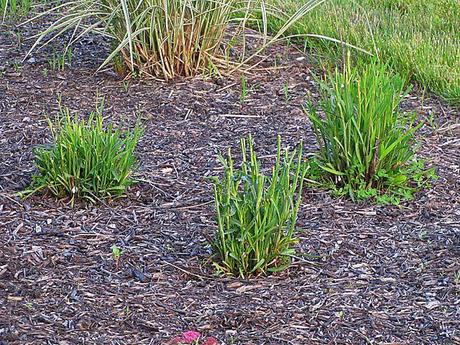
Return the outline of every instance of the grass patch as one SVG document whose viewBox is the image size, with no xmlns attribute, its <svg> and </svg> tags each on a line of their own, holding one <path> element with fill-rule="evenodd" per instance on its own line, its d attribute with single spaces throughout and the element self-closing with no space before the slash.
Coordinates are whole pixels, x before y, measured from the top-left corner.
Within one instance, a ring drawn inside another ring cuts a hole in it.
<svg viewBox="0 0 460 345">
<path fill-rule="evenodd" d="M 32 4 L 32 0 L 0 0 L 0 13 L 1 19 L 0 23 L 3 23 L 7 19 L 14 19 L 28 14 L 31 8 Z"/>
<path fill-rule="evenodd" d="M 297 216 L 301 198 L 300 193 L 306 171 L 305 165 L 302 161 L 302 148 L 291 153 L 287 151 L 282 152 L 280 139 L 278 136 L 278 147 L 275 165 L 272 169 L 271 175 L 266 175 L 261 171 L 261 167 L 253 148 L 253 141 L 251 137 L 247 141 L 243 139 L 241 143 L 242 159 L 241 167 L 236 170 L 230 150 L 226 159 L 220 155 L 219 159 L 224 167 L 224 178 L 214 178 L 215 204 L 217 215 L 218 231 L 215 239 L 212 244 L 216 255 L 215 265 L 219 271 L 242 277 L 281 270 L 289 265 L 291 256 L 294 252 L 292 245 L 297 242 L 294 235 Z"/>
<path fill-rule="evenodd" d="M 321 87 L 322 99 L 318 105 L 326 115 L 320 116 L 316 107 L 309 103 L 306 109 L 314 130 L 320 150 L 310 166 L 310 174 L 312 179 L 331 188 L 339 195 L 348 195 L 354 200 L 374 198 L 381 203 L 399 204 L 401 199 L 411 199 L 415 191 L 434 175 L 433 170 L 425 170 L 423 162 L 416 159 L 414 154 L 415 132 L 423 125 L 415 123 L 416 114 L 404 114 L 399 111 L 399 103 L 407 92 L 405 88 L 406 80 L 397 75 L 389 74 L 386 66 L 377 62 L 373 62 L 364 69 L 347 67 L 343 73 L 336 70 Z"/>
<path fill-rule="evenodd" d="M 312 32 L 341 40 L 372 52 L 377 52 L 381 60 L 390 64 L 394 71 L 414 81 L 423 88 L 427 89 L 453 103 L 460 103 L 460 2 L 453 0 L 332 0 L 327 1 L 298 21 L 288 30 L 288 34 L 303 34 Z M 337 66 L 337 60 L 343 57 L 343 47 L 330 41 L 321 39 L 309 39 L 306 44 L 317 49 L 322 56 L 324 62 L 333 66 Z M 306 0 L 270 0 L 289 14 Z M 370 61 L 368 55 L 353 51 L 355 59 L 359 64 L 366 64 Z M 283 24 L 274 18 L 269 19 L 269 30 L 276 30 Z"/>
<path fill-rule="evenodd" d="M 37 174 L 33 175 L 31 187 L 21 194 L 26 197 L 43 190 L 49 191 L 57 197 L 69 196 L 72 204 L 77 198 L 95 202 L 103 198 L 108 198 L 122 195 L 128 186 L 132 184 L 131 173 L 136 165 L 134 150 L 143 132 L 138 124 L 133 131 L 123 132 L 110 124 L 103 128 L 102 107 L 91 113 L 87 121 L 71 116 L 68 109 L 62 109 L 60 116 L 54 123 L 49 120 L 49 125 L 54 141 L 51 145 L 38 146 L 34 151 Z"/>
</svg>

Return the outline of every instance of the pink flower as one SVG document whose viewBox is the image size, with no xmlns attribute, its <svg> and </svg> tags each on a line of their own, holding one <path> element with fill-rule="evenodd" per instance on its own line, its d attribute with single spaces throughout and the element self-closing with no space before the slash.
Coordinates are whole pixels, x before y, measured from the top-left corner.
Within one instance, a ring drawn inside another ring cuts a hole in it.
<svg viewBox="0 0 460 345">
<path fill-rule="evenodd" d="M 201 335 L 199 332 L 195 331 L 187 331 L 183 333 L 182 332 L 182 337 L 185 342 L 187 343 L 191 343 L 198 340 L 201 336 Z"/>
<path fill-rule="evenodd" d="M 202 345 L 219 345 L 217 341 L 214 337 L 208 337 L 208 339 L 207 337 Z"/>
</svg>

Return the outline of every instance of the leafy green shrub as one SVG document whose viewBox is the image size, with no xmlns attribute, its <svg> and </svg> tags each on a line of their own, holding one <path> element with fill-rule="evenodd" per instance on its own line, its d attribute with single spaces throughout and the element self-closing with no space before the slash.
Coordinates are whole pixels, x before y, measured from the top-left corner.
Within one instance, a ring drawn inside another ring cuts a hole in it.
<svg viewBox="0 0 460 345">
<path fill-rule="evenodd" d="M 53 39 L 67 30 L 75 30 L 71 44 L 90 31 L 107 36 L 113 41 L 114 48 L 101 67 L 113 60 L 116 64 L 117 71 L 121 74 L 120 61 L 124 61 L 127 70 L 165 79 L 171 79 L 177 76 L 192 76 L 208 68 L 222 64 L 223 60 L 222 43 L 225 32 L 232 22 L 239 22 L 243 29 L 235 30 L 240 34 L 244 33 L 244 26 L 253 19 L 252 13 L 263 13 L 260 17 L 265 19 L 260 26 L 266 35 L 266 21 L 268 16 L 276 16 L 282 18 L 283 24 L 273 37 L 265 40 L 267 44 L 278 40 L 285 31 L 298 19 L 322 2 L 324 0 L 310 0 L 304 4 L 290 17 L 262 0 L 131 0 L 77 0 L 61 4 L 50 12 L 57 12 L 64 9 L 67 14 L 62 16 L 47 29 L 42 32 L 32 49 L 38 46 L 45 39 Z"/>
<path fill-rule="evenodd" d="M 414 182 L 419 188 L 426 181 L 426 177 L 434 176 L 434 172 L 430 170 L 425 171 L 422 162 L 415 159 L 413 147 L 414 143 L 414 134 L 423 124 L 415 124 L 415 114 L 403 114 L 399 109 L 400 102 L 406 93 L 405 86 L 406 81 L 398 75 L 390 75 L 384 65 L 374 61 L 363 70 L 349 67 L 342 73 L 337 71 L 329 76 L 329 83 L 322 84 L 322 99 L 319 104 L 326 116 L 320 117 L 312 104 L 308 103 L 306 109 L 314 130 L 320 150 L 310 166 L 310 173 L 314 179 L 331 186 L 340 195 L 348 194 L 352 199 L 364 199 L 374 197 L 381 202 L 398 204 L 401 198 L 410 199 L 415 190 Z"/>
<path fill-rule="evenodd" d="M 249 275 L 282 270 L 290 264 L 290 257 L 294 252 L 292 246 L 296 241 L 294 234 L 298 210 L 300 205 L 302 185 L 306 171 L 304 162 L 302 162 L 302 148 L 291 153 L 286 150 L 283 155 L 279 136 L 276 163 L 269 177 L 261 172 L 260 164 L 253 149 L 253 141 L 250 136 L 248 141 L 241 139 L 242 161 L 240 169 L 235 169 L 230 149 L 227 158 L 218 156 L 224 167 L 224 175 L 223 179 L 214 178 L 215 204 L 217 215 L 218 231 L 215 239 L 212 244 L 217 257 L 215 265 L 219 271 L 244 277 Z"/>
<path fill-rule="evenodd" d="M 76 198 L 82 198 L 94 203 L 98 199 L 122 195 L 132 182 L 130 175 L 136 164 L 134 151 L 142 133 L 141 127 L 137 124 L 134 130 L 124 133 L 118 129 L 114 129 L 111 124 L 104 128 L 102 115 L 100 109 L 90 115 L 87 121 L 71 116 L 68 109 L 62 109 L 60 118 L 56 123 L 48 122 L 55 142 L 51 145 L 38 147 L 34 150 L 35 162 L 38 173 L 33 176 L 30 188 L 22 194 L 27 196 L 42 190 L 47 190 L 57 197 L 70 196 L 72 204 Z"/>
</svg>

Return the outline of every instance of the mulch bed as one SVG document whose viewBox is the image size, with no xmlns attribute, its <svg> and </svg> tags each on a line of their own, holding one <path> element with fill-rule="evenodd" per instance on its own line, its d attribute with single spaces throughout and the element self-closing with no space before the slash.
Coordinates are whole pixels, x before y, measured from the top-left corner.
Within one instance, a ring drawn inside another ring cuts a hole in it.
<svg viewBox="0 0 460 345">
<path fill-rule="evenodd" d="M 62 72 L 46 71 L 48 52 L 38 53 L 15 67 L 13 63 L 22 59 L 31 42 L 18 43 L 18 36 L 0 27 L 0 269 L 0 344 L 164 344 L 173 336 L 187 329 L 197 330 L 231 344 L 460 344 L 460 277 L 456 276 L 460 270 L 460 137 L 459 110 L 433 97 L 422 99 L 415 92 L 404 101 L 404 109 L 418 112 L 421 118 L 435 119 L 435 126 L 427 125 L 421 132 L 419 153 L 437 167 L 439 177 L 432 189 L 419 193 L 415 200 L 398 207 L 360 204 L 333 198 L 325 191 L 305 189 L 299 216 L 299 256 L 288 270 L 271 276 L 243 280 L 216 276 L 209 262 L 210 249 L 206 239 L 215 231 L 212 190 L 208 177 L 222 172 L 215 156 L 231 146 L 237 153 L 240 137 L 252 132 L 260 156 L 271 157 L 280 133 L 284 145 L 295 146 L 302 138 L 310 154 L 316 149 L 308 121 L 301 108 L 306 96 L 317 98 L 312 67 L 294 47 L 275 46 L 270 53 L 282 58 L 282 68 L 254 70 L 247 78 L 251 90 L 245 103 L 240 103 L 240 83 L 234 76 L 215 80 L 188 79 L 172 83 L 132 80 L 126 83 L 110 70 L 94 74 L 105 48 L 92 38 L 76 48 L 73 64 Z M 105 98 L 107 121 L 131 127 L 139 116 L 146 128 L 138 150 L 141 166 L 135 177 L 141 181 L 124 198 L 102 204 L 69 206 L 68 201 L 40 195 L 22 201 L 13 194 L 28 185 L 33 172 L 32 147 L 50 141 L 45 115 L 54 116 L 58 110 L 58 95 L 65 106 L 86 116 L 101 97 Z M 120 261 L 114 262 L 111 249 L 114 244 L 123 249 Z M 287 84 L 289 97 L 284 97 Z M 20 29 L 27 36 L 27 27 Z"/>
</svg>

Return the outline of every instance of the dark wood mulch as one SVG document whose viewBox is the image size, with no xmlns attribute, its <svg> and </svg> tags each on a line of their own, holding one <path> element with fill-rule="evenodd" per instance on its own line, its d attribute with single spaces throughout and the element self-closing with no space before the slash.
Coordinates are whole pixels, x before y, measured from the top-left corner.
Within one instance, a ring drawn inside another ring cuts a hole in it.
<svg viewBox="0 0 460 345">
<path fill-rule="evenodd" d="M 188 329 L 198 330 L 228 344 L 460 344 L 460 126 L 458 110 L 434 98 L 421 99 L 416 93 L 407 98 L 403 107 L 419 112 L 421 118 L 435 119 L 433 126 L 428 124 L 420 134 L 420 154 L 436 166 L 440 177 L 432 189 L 419 193 L 414 201 L 405 203 L 401 208 L 352 203 L 346 200 L 333 199 L 328 193 L 306 189 L 299 216 L 299 257 L 288 271 L 245 281 L 215 276 L 209 262 L 210 249 L 204 236 L 215 231 L 211 186 L 206 177 L 220 173 L 215 156 L 229 147 L 237 148 L 240 137 L 252 132 L 260 156 L 270 156 L 274 151 L 277 133 L 281 135 L 285 145 L 295 146 L 302 138 L 311 154 L 315 146 L 310 127 L 301 107 L 306 95 L 317 97 L 309 64 L 295 49 L 283 47 L 272 48 L 283 58 L 283 69 L 254 71 L 248 78 L 251 90 L 245 104 L 240 104 L 240 85 L 237 79 L 228 77 L 218 81 L 193 79 L 171 83 L 130 81 L 128 85 L 110 71 L 94 74 L 104 48 L 92 39 L 76 49 L 73 64 L 63 72 L 47 71 L 47 53 L 34 55 L 23 64 L 13 65 L 21 60 L 30 43 L 18 44 L 17 37 L 3 26 L 0 31 L 0 281 L 0 344 L 163 344 L 174 335 Z M 107 120 L 131 127 L 139 115 L 147 129 L 138 150 L 141 166 L 136 176 L 141 182 L 130 190 L 127 197 L 103 205 L 70 207 L 65 200 L 56 200 L 48 196 L 38 196 L 22 201 L 13 195 L 29 183 L 33 169 L 32 147 L 50 140 L 44 115 L 54 116 L 58 109 L 58 94 L 65 106 L 84 115 L 93 108 L 98 98 L 105 97 Z M 120 263 L 113 262 L 111 245 L 123 248 Z M 283 91 L 286 85 L 290 92 L 287 100 Z"/>
</svg>

